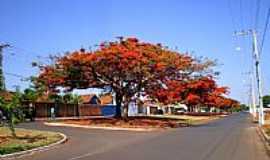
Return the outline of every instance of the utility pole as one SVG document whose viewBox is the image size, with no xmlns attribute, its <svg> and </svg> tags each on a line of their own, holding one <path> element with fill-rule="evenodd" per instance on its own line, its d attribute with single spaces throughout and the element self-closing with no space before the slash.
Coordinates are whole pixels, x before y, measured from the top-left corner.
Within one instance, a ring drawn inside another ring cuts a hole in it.
<svg viewBox="0 0 270 160">
<path fill-rule="evenodd" d="M 253 113 L 253 117 L 256 118 L 257 116 L 257 110 L 256 101 L 255 90 L 255 86 L 254 81 L 255 83 L 254 78 L 254 73 L 252 72 L 250 73 L 251 85 L 251 93 L 252 103 Z"/>
<path fill-rule="evenodd" d="M 256 118 L 257 114 L 255 113 L 257 112 L 256 105 L 255 88 L 254 80 L 254 76 L 253 72 L 245 72 L 247 73 L 242 73 L 249 76 L 250 83 L 247 84 L 248 88 L 249 102 L 249 110 L 250 114 L 254 117 L 252 118 Z"/>
<path fill-rule="evenodd" d="M 264 125 L 264 112 L 263 101 L 262 97 L 263 99 L 262 86 L 261 76 L 260 59 L 260 55 L 258 47 L 257 32 L 254 30 L 252 30 L 253 42 L 253 46 L 255 62 L 255 69 L 257 81 L 258 92 L 259 100 L 259 123 L 260 125 Z"/>
<path fill-rule="evenodd" d="M 262 125 L 264 124 L 264 111 L 263 107 L 262 90 L 261 73 L 260 62 L 260 55 L 258 47 L 257 33 L 256 30 L 252 29 L 251 30 L 238 32 L 235 32 L 235 35 L 239 36 L 243 36 L 250 35 L 252 36 L 253 46 L 252 44 L 253 52 L 253 56 L 255 63 L 255 69 L 257 84 L 258 93 L 259 101 L 259 124 Z"/>
<path fill-rule="evenodd" d="M 253 116 L 255 119 L 257 115 L 256 102 L 255 89 L 254 80 L 254 76 L 253 72 L 248 72 L 247 74 L 249 75 L 250 79 L 250 84 L 248 85 L 249 87 L 250 105 L 250 112 Z"/>
<path fill-rule="evenodd" d="M 3 49 L 11 46 L 8 44 L 0 44 L 0 91 L 2 91 L 6 89 L 5 86 L 5 82 L 3 68 Z"/>
</svg>

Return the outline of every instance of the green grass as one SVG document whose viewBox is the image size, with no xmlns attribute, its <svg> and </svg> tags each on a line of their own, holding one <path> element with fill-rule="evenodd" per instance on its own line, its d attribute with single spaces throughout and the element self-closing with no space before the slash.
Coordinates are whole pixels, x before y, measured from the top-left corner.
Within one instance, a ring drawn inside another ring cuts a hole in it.
<svg viewBox="0 0 270 160">
<path fill-rule="evenodd" d="M 157 117 L 167 119 L 173 119 L 177 120 L 178 118 L 179 122 L 180 122 L 180 121 L 184 123 L 187 123 L 189 125 L 199 125 L 207 123 L 211 121 L 212 120 L 218 119 L 220 117 L 218 116 L 197 116 L 181 115 L 152 115 L 149 117 Z"/>
<path fill-rule="evenodd" d="M 21 151 L 23 151 L 50 144 L 59 141 L 62 137 L 61 135 L 57 133 L 41 131 L 33 130 L 20 129 L 16 129 L 16 133 L 17 137 L 12 137 L 10 132 L 8 128 L 4 127 L 0 127 L 0 155 L 2 155 L 16 152 Z"/>
</svg>

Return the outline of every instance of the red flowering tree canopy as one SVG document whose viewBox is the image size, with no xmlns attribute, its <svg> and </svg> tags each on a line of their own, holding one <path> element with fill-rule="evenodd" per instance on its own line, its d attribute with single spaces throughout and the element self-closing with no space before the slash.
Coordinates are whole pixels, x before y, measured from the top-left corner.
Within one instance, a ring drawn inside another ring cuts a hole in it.
<svg viewBox="0 0 270 160">
<path fill-rule="evenodd" d="M 158 99 L 158 101 L 164 103 L 162 104 L 180 103 L 187 104 L 189 108 L 196 106 L 216 107 L 224 109 L 226 108 L 235 107 L 238 102 L 229 98 L 226 97 L 226 96 L 228 92 L 228 88 L 226 87 L 221 87 L 217 85 L 215 79 L 214 81 L 213 77 L 208 75 L 208 76 L 193 77 L 193 79 L 189 79 L 188 81 L 169 81 L 166 84 L 167 87 L 156 90 L 155 95 Z"/>
<path fill-rule="evenodd" d="M 186 97 L 181 93 L 186 93 L 186 88 L 196 88 L 203 94 L 204 90 L 211 87 L 212 83 L 199 81 L 195 83 L 189 83 L 189 81 L 203 77 L 211 71 L 210 68 L 214 63 L 209 60 L 198 60 L 188 55 L 169 50 L 159 44 L 154 44 L 142 42 L 134 38 L 128 38 L 118 41 L 106 43 L 102 43 L 98 49 L 94 51 L 86 51 L 83 49 L 79 51 L 75 51 L 63 56 L 56 58 L 54 64 L 41 67 L 37 82 L 46 86 L 49 91 L 57 91 L 58 87 L 64 88 L 68 91 L 77 88 L 99 88 L 110 87 L 115 94 L 118 106 L 124 104 L 125 107 L 131 99 L 141 93 L 145 93 L 151 97 L 165 103 L 170 103 L 183 100 Z M 188 95 L 188 101 L 195 101 L 194 96 Z M 207 79 L 203 81 L 209 81 Z"/>
<path fill-rule="evenodd" d="M 197 80 L 193 81 L 191 81 L 187 86 L 187 93 L 186 104 L 193 105 L 199 105 L 211 107 L 215 107 L 223 109 L 226 109 L 238 106 L 240 104 L 237 101 L 227 97 L 228 91 L 228 87 L 221 87 L 216 84 L 215 80 L 211 77 L 203 77 Z"/>
</svg>

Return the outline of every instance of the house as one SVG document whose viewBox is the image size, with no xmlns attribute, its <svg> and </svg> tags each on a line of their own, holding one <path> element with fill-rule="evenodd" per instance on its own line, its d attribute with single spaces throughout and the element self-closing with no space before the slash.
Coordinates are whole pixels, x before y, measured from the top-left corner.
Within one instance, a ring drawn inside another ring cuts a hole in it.
<svg viewBox="0 0 270 160">
<path fill-rule="evenodd" d="M 88 94 L 86 95 L 80 95 L 80 97 L 83 105 L 84 104 L 101 104 L 101 102 L 99 98 L 96 94 Z"/>
<path fill-rule="evenodd" d="M 141 116 L 157 114 L 160 111 L 164 109 L 161 107 L 156 103 L 151 100 L 149 100 L 145 98 L 141 98 L 141 99 L 132 100 L 129 104 L 129 108 L 128 112 L 129 116 Z"/>
<path fill-rule="evenodd" d="M 147 100 L 147 99 L 143 101 L 134 101 L 130 102 L 129 107 L 129 115 L 132 116 L 136 116 L 140 115 L 142 116 L 147 115 L 164 114 L 174 114 L 178 111 L 184 112 L 182 111 L 187 111 L 188 107 L 184 104 L 163 105 L 150 100 Z"/>
<path fill-rule="evenodd" d="M 143 106 L 142 106 L 144 109 L 141 108 L 141 111 L 142 109 L 144 114 L 145 112 L 145 115 L 152 115 L 158 113 L 158 110 L 162 109 L 158 104 L 151 100 L 146 100 L 143 102 Z"/>
<path fill-rule="evenodd" d="M 13 94 L 14 96 L 14 92 L 8 91 L 0 91 L 0 98 L 1 96 L 4 100 L 9 101 L 13 100 L 12 99 Z"/>
</svg>

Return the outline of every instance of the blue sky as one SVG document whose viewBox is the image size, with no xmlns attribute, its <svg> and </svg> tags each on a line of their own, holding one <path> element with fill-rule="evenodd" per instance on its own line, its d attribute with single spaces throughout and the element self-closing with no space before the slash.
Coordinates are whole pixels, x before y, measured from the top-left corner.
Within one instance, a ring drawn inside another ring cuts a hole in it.
<svg viewBox="0 0 270 160">
<path fill-rule="evenodd" d="M 181 52 L 192 52 L 194 55 L 207 57 L 218 60 L 219 64 L 216 68 L 221 74 L 218 80 L 220 85 L 226 85 L 231 88 L 231 92 L 230 96 L 246 102 L 248 100 L 247 93 L 248 76 L 243 74 L 251 69 L 251 36 L 237 38 L 232 35 L 235 30 L 249 29 L 254 26 L 255 20 L 256 0 L 165 0 L 161 1 L 153 0 L 138 0 L 134 1 L 112 0 L 79 0 L 75 1 L 57 0 L 48 0 L 44 1 L 34 0 L 1 0 L 0 11 L 0 42 L 9 42 L 14 47 L 5 50 L 4 60 L 4 68 L 6 73 L 14 73 L 26 77 L 37 74 L 37 70 L 31 67 L 31 61 L 49 61 L 45 58 L 50 54 L 56 54 L 78 49 L 82 47 L 87 48 L 103 41 L 115 40 L 115 36 L 136 37 L 142 40 L 155 43 L 159 42 L 172 48 L 178 47 Z M 262 67 L 263 73 L 264 93 L 270 93 L 270 76 L 269 63 L 270 57 L 269 48 L 269 39 L 270 33 L 268 33 L 266 39 L 262 57 Z M 267 9 L 270 5 L 270 1 L 266 0 L 261 0 L 258 24 L 258 32 L 261 40 Z M 5 74 L 8 89 L 14 89 L 13 85 L 19 85 L 23 88 L 29 84 L 17 77 Z M 241 48 L 241 51 L 236 51 L 237 46 Z"/>
</svg>

